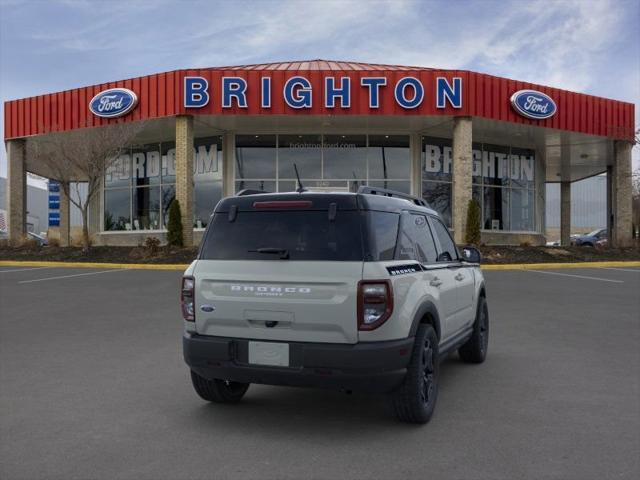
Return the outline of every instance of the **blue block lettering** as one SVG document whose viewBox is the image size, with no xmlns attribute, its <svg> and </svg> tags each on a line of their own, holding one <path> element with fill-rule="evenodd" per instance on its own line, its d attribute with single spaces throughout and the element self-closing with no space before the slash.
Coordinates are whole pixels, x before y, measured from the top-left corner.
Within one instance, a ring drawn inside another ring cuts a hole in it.
<svg viewBox="0 0 640 480">
<path fill-rule="evenodd" d="M 297 109 L 306 108 L 312 108 L 312 88 L 308 79 L 300 76 L 296 76 L 289 79 L 285 84 L 283 90 L 283 94 L 285 101 L 289 107 Z"/>
<path fill-rule="evenodd" d="M 436 90 L 437 108 L 445 108 L 448 100 L 453 108 L 462 108 L 462 77 L 453 77 L 453 88 L 449 83 L 447 79 L 443 77 L 437 77 Z"/>
<path fill-rule="evenodd" d="M 200 108 L 205 106 L 209 103 L 208 82 L 204 77 L 184 77 L 184 107 L 189 108 Z"/>
<path fill-rule="evenodd" d="M 341 77 L 340 84 L 340 88 L 335 88 L 335 81 L 334 77 L 325 77 L 325 108 L 335 108 L 335 99 L 340 98 L 342 108 L 350 108 L 350 77 Z"/>
<path fill-rule="evenodd" d="M 247 108 L 246 92 L 247 86 L 246 80 L 240 77 L 222 77 L 222 108 L 228 108 L 232 107 L 232 99 L 235 98 L 237 102 L 237 106 L 243 108 Z"/>
<path fill-rule="evenodd" d="M 381 86 L 385 86 L 387 83 L 386 78 L 382 77 L 362 77 L 361 80 L 361 86 L 368 87 L 369 91 L 369 108 L 379 108 L 380 104 L 379 97 L 379 90 Z"/>
<path fill-rule="evenodd" d="M 424 97 L 424 89 L 422 83 L 417 79 L 413 77 L 402 77 L 397 83 L 395 89 L 395 98 L 397 103 L 402 107 L 406 109 L 412 109 L 418 107 L 421 103 Z M 412 98 L 408 98 L 406 90 L 408 86 L 412 87 L 414 94 Z"/>
</svg>

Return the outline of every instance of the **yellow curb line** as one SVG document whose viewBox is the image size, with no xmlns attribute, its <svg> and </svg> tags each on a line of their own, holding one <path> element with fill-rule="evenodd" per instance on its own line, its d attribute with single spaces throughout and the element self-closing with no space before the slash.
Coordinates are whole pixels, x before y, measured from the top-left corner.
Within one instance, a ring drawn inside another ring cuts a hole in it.
<svg viewBox="0 0 640 480">
<path fill-rule="evenodd" d="M 79 268 L 91 268 L 114 269 L 131 269 L 154 270 L 175 270 L 184 271 L 190 264 L 142 264 L 120 263 L 79 262 L 44 261 L 0 261 L 0 267 L 4 266 L 21 267 L 46 267 Z"/>
<path fill-rule="evenodd" d="M 640 261 L 598 261 L 596 262 L 555 263 L 544 263 L 512 264 L 503 264 L 483 265 L 481 266 L 482 270 L 512 270 L 535 269 L 562 269 L 585 268 L 622 267 L 640 267 Z"/>
<path fill-rule="evenodd" d="M 79 268 L 125 269 L 156 270 L 163 270 L 184 271 L 188 266 L 188 264 L 142 264 L 120 263 L 76 262 L 46 261 L 0 261 L 0 267 L 4 266 L 19 267 L 56 267 Z M 606 261 L 602 262 L 551 263 L 505 264 L 481 265 L 482 270 L 512 270 L 535 269 L 560 269 L 583 268 L 622 267 L 640 267 L 640 261 Z"/>
</svg>

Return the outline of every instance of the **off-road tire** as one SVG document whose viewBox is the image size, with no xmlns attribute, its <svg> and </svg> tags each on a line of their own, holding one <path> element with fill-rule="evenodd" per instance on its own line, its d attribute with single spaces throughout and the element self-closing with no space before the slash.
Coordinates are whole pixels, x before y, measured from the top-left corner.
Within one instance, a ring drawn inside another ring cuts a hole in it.
<svg viewBox="0 0 640 480">
<path fill-rule="evenodd" d="M 437 399 L 439 363 L 438 358 L 438 339 L 435 331 L 431 325 L 421 324 L 417 331 L 410 361 L 404 381 L 391 395 L 391 406 L 395 417 L 401 421 L 411 423 L 425 423 L 429 421 L 433 413 Z"/>
<path fill-rule="evenodd" d="M 191 378 L 193 386 L 197 394 L 205 400 L 217 403 L 238 403 L 242 398 L 251 384 L 245 383 L 233 382 L 217 379 L 209 380 L 200 376 L 191 370 Z"/>
<path fill-rule="evenodd" d="M 474 322 L 472 336 L 458 350 L 459 356 L 464 362 L 471 363 L 483 363 L 486 357 L 488 348 L 489 330 L 489 319 L 487 303 L 485 297 L 480 297 L 478 303 L 476 318 Z"/>
</svg>

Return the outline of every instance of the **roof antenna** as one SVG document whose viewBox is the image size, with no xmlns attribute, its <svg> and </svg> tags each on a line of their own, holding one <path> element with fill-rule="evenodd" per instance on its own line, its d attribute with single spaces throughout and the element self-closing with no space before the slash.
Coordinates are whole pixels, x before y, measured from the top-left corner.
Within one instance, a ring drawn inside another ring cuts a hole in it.
<svg viewBox="0 0 640 480">
<path fill-rule="evenodd" d="M 298 188 L 296 190 L 297 194 L 298 193 L 306 192 L 307 190 L 303 185 L 300 179 L 299 173 L 297 167 L 297 166 L 295 163 L 293 164 L 297 179 L 298 184 Z"/>
</svg>

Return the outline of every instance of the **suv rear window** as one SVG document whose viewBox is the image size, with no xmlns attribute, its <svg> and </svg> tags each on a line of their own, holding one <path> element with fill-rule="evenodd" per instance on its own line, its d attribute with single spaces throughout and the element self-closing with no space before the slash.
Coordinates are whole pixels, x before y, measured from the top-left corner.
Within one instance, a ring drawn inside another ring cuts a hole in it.
<svg viewBox="0 0 640 480">
<path fill-rule="evenodd" d="M 273 211 L 239 212 L 234 220 L 230 221 L 227 213 L 216 213 L 207 230 L 200 255 L 201 260 L 279 260 L 285 257 L 290 260 L 363 261 L 363 252 L 360 228 L 360 211 L 338 211 L 334 220 L 330 221 L 327 211 L 308 210 L 284 211 Z"/>
</svg>

